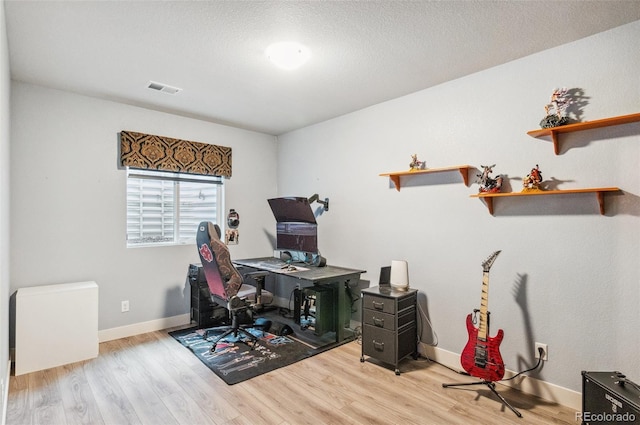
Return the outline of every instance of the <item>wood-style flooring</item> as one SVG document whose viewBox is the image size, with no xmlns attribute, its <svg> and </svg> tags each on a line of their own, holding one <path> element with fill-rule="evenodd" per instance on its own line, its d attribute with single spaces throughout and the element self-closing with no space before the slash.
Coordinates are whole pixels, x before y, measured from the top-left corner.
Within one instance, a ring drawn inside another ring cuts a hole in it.
<svg viewBox="0 0 640 425">
<path fill-rule="evenodd" d="M 198 424 L 241 425 L 278 424 L 282 425 L 321 424 L 577 424 L 576 412 L 569 408 L 548 402 L 499 385 L 498 390 L 524 417 L 518 418 L 484 386 L 442 389 L 442 383 L 473 380 L 426 359 L 402 361 L 400 377 L 395 375 L 392 366 L 386 366 L 369 359 L 361 364 L 359 342 L 351 342 L 313 357 L 232 386 L 226 384 L 163 330 L 100 344 L 100 355 L 95 359 L 15 377 L 11 375 L 6 425 L 145 424 L 155 425 L 176 424 L 193 425 Z"/>
</svg>

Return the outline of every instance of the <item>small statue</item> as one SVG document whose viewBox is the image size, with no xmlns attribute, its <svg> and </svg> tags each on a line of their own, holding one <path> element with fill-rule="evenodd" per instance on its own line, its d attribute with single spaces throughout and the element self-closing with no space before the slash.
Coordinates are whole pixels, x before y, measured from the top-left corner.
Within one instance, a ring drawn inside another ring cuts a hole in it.
<svg viewBox="0 0 640 425">
<path fill-rule="evenodd" d="M 417 171 L 423 169 L 424 169 L 425 163 L 424 161 L 419 161 L 417 158 L 417 154 L 412 154 L 414 155 L 411 155 L 412 160 L 410 164 L 410 171 Z"/>
<path fill-rule="evenodd" d="M 538 191 L 543 190 L 539 187 L 542 181 L 542 176 L 537 163 L 536 167 L 531 169 L 531 172 L 523 180 L 523 192 L 532 191 Z"/>
<path fill-rule="evenodd" d="M 550 128 L 568 124 L 568 118 L 566 115 L 566 110 L 569 105 L 573 103 L 568 93 L 568 88 L 563 88 L 561 89 L 555 88 L 551 96 L 550 102 L 544 106 L 546 115 L 539 124 L 543 128 Z"/>
<path fill-rule="evenodd" d="M 478 178 L 476 182 L 480 185 L 479 192 L 484 193 L 496 193 L 500 192 L 503 180 L 503 175 L 497 175 L 495 179 L 490 177 L 490 175 L 493 171 L 493 167 L 497 164 L 494 164 L 490 166 L 486 166 L 480 165 L 483 170 L 482 174 L 477 174 L 476 177 Z"/>
</svg>

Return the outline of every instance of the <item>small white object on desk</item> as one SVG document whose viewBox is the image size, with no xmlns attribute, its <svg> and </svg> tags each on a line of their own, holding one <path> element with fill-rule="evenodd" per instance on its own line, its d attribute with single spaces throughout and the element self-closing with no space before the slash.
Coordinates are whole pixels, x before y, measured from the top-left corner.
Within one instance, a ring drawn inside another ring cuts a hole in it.
<svg viewBox="0 0 640 425">
<path fill-rule="evenodd" d="M 390 284 L 392 288 L 397 290 L 404 291 L 408 290 L 409 286 L 408 269 L 408 265 L 407 261 L 401 260 L 392 260 L 391 266 L 390 279 Z"/>
</svg>

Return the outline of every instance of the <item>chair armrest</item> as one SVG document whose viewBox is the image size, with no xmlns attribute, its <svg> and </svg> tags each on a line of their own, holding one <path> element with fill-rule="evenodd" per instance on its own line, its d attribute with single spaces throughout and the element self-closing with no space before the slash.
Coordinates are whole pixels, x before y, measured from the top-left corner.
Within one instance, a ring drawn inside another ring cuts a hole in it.
<svg viewBox="0 0 640 425">
<path fill-rule="evenodd" d="M 245 273 L 244 276 L 253 279 L 256 283 L 256 290 L 255 303 L 258 307 L 262 305 L 262 290 L 264 289 L 265 277 L 271 273 L 267 271 L 256 271 L 254 272 Z"/>
</svg>

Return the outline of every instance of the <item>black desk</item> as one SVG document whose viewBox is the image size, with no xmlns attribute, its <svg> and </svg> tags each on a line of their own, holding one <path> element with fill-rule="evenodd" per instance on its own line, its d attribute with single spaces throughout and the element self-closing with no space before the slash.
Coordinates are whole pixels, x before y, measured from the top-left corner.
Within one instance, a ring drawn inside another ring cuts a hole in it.
<svg viewBox="0 0 640 425">
<path fill-rule="evenodd" d="M 336 305 L 338 306 L 334 320 L 336 332 L 336 343 L 352 338 L 353 334 L 348 328 L 348 324 L 351 314 L 350 302 L 347 302 L 347 287 L 357 287 L 360 277 L 364 270 L 353 269 L 334 266 L 316 267 L 294 264 L 295 270 L 291 271 L 286 269 L 286 263 L 279 259 L 271 257 L 233 260 L 233 264 L 268 272 L 294 280 L 301 288 L 315 286 L 330 286 L 336 288 Z"/>
</svg>

